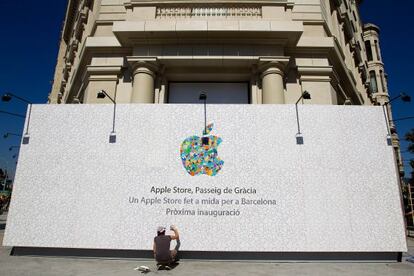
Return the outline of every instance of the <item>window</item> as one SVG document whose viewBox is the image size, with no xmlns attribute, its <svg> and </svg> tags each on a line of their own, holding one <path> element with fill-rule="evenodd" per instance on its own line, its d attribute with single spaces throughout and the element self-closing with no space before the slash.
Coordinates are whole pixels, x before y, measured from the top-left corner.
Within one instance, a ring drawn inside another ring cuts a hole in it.
<svg viewBox="0 0 414 276">
<path fill-rule="evenodd" d="M 383 71 L 381 69 L 380 74 L 380 76 L 382 88 L 384 92 L 387 91 L 385 81 L 385 76 Z"/>
<path fill-rule="evenodd" d="M 365 45 L 367 56 L 368 61 L 372 61 L 373 60 L 373 56 L 372 51 L 371 44 L 369 40 L 367 40 L 366 42 L 365 40 Z"/>
<path fill-rule="evenodd" d="M 217 104 L 249 104 L 249 82 L 231 83 L 201 82 L 169 82 L 169 98 L 167 102 L 177 104 L 185 103 L 189 104 L 202 103 L 199 98 L 201 91 L 208 95 L 208 103 Z"/>
<path fill-rule="evenodd" d="M 370 87 L 371 93 L 377 93 L 378 91 L 376 76 L 376 75 L 375 71 L 370 71 Z"/>
<path fill-rule="evenodd" d="M 379 60 L 380 62 L 381 58 L 379 48 L 378 41 L 376 40 L 374 41 L 375 45 L 375 49 L 378 62 Z"/>
</svg>

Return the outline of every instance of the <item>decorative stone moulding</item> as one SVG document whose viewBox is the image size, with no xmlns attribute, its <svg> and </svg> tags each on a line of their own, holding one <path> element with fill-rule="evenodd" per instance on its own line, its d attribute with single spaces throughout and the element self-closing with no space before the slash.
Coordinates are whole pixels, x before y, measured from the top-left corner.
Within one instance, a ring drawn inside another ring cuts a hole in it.
<svg viewBox="0 0 414 276">
<path fill-rule="evenodd" d="M 87 22 L 89 12 L 89 8 L 87 7 L 83 7 L 78 11 L 77 16 L 74 25 L 72 35 L 72 37 L 76 37 L 76 39 L 80 40 L 82 36 L 82 34 L 84 30 L 84 26 Z"/>
<path fill-rule="evenodd" d="M 131 56 L 127 56 L 127 61 L 130 67 L 134 72 L 135 73 L 139 71 L 140 72 L 149 74 L 155 77 L 155 73 L 159 71 L 160 67 L 160 65 L 159 61 L 157 57 L 149 57 Z"/>
<path fill-rule="evenodd" d="M 63 72 L 63 79 L 66 81 L 68 79 L 70 70 L 66 67 L 64 67 Z"/>
<path fill-rule="evenodd" d="M 83 7 L 88 7 L 92 4 L 92 0 L 84 0 L 83 3 Z"/>
<path fill-rule="evenodd" d="M 74 38 L 71 43 L 72 50 L 77 50 L 78 48 L 79 43 L 80 41 L 78 39 Z"/>
<path fill-rule="evenodd" d="M 342 0 L 333 0 L 333 1 L 336 6 L 337 7 L 341 6 L 342 2 Z"/>
<path fill-rule="evenodd" d="M 179 6 L 157 7 L 156 12 L 156 19 L 173 18 L 182 18 L 205 17 L 222 17 L 226 18 L 230 17 L 235 18 L 245 17 L 260 18 L 262 17 L 262 10 L 261 6 L 243 6 L 237 5 L 231 6 L 219 5 L 207 6 L 205 5 L 201 6 L 195 5 L 197 6 Z"/>
<path fill-rule="evenodd" d="M 62 94 L 63 94 L 65 87 L 66 89 L 67 81 L 66 80 L 62 80 L 61 83 L 61 90 Z"/>
<path fill-rule="evenodd" d="M 82 23 L 86 23 L 85 22 L 87 19 L 89 11 L 89 8 L 85 6 L 80 12 L 80 20 Z"/>
<path fill-rule="evenodd" d="M 116 76 L 120 75 L 120 74 L 122 70 L 122 66 L 115 65 L 111 66 L 99 66 L 89 65 L 88 64 L 87 69 L 85 76 L 89 78 L 89 80 L 93 79 L 94 76 L 102 76 L 104 77 L 99 77 L 98 80 L 105 80 L 103 79 L 112 80 L 116 80 L 119 78 Z"/>
<path fill-rule="evenodd" d="M 65 63 L 65 68 L 70 72 L 72 67 L 72 63 L 68 62 Z"/>
<path fill-rule="evenodd" d="M 67 63 L 66 61 L 65 66 L 63 70 L 64 81 L 66 82 L 69 77 L 69 75 L 72 69 L 72 64 L 68 62 Z"/>
<path fill-rule="evenodd" d="M 282 72 L 285 70 L 289 63 L 290 59 L 290 57 L 285 56 L 275 57 L 270 56 L 268 57 L 260 57 L 258 58 L 257 69 L 262 72 L 264 73 L 266 71 L 270 68 L 277 68 L 277 70 Z"/>
<path fill-rule="evenodd" d="M 299 75 L 304 76 L 302 75 L 307 75 L 326 76 L 332 76 L 333 72 L 333 66 L 298 66 L 297 68 Z"/>
<path fill-rule="evenodd" d="M 71 40 L 70 44 L 69 44 L 66 52 L 65 59 L 66 63 L 73 63 L 75 56 L 75 52 L 77 51 L 79 43 L 79 40 L 78 40 L 74 38 L 74 39 Z"/>
</svg>

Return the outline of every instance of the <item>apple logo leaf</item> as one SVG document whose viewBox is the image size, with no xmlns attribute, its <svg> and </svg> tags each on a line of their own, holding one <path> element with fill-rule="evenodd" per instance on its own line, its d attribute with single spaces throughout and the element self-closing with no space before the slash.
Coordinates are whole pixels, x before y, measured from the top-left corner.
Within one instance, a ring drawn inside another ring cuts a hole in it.
<svg viewBox="0 0 414 276">
<path fill-rule="evenodd" d="M 210 134 L 210 133 L 212 130 L 214 126 L 214 123 L 211 123 L 207 125 L 207 126 L 203 131 L 203 135 L 207 135 Z"/>
</svg>

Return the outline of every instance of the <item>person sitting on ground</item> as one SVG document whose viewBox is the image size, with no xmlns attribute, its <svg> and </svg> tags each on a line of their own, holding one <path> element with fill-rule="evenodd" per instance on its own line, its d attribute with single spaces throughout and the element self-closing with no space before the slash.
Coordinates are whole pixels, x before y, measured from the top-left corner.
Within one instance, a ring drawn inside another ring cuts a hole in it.
<svg viewBox="0 0 414 276">
<path fill-rule="evenodd" d="M 180 240 L 178 230 L 173 224 L 170 228 L 174 233 L 174 235 L 165 235 L 166 228 L 162 226 L 157 228 L 157 235 L 154 239 L 153 250 L 155 259 L 157 263 L 158 268 L 164 265 L 166 269 L 170 269 L 168 265 L 175 263 L 178 259 L 177 256 L 180 245 Z M 170 250 L 170 246 L 171 240 L 176 240 L 176 246 L 174 250 Z"/>
</svg>

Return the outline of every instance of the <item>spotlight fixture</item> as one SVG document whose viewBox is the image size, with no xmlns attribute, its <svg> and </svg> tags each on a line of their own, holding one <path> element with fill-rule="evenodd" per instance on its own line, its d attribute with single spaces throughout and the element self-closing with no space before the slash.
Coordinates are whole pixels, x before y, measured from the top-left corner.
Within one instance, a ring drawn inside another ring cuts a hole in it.
<svg viewBox="0 0 414 276">
<path fill-rule="evenodd" d="M 207 99 L 207 95 L 203 93 L 201 93 L 199 97 L 199 100 L 206 100 Z"/>
<path fill-rule="evenodd" d="M 2 96 L 2 100 L 3 102 L 7 102 L 11 101 L 12 97 L 10 94 L 7 93 Z"/>
<path fill-rule="evenodd" d="M 97 98 L 100 99 L 104 99 L 106 96 L 106 92 L 103 90 L 99 91 L 97 94 Z M 108 97 L 110 98 L 109 95 Z"/>
<path fill-rule="evenodd" d="M 401 100 L 404 102 L 411 102 L 411 97 L 405 93 L 401 93 Z"/>
</svg>

